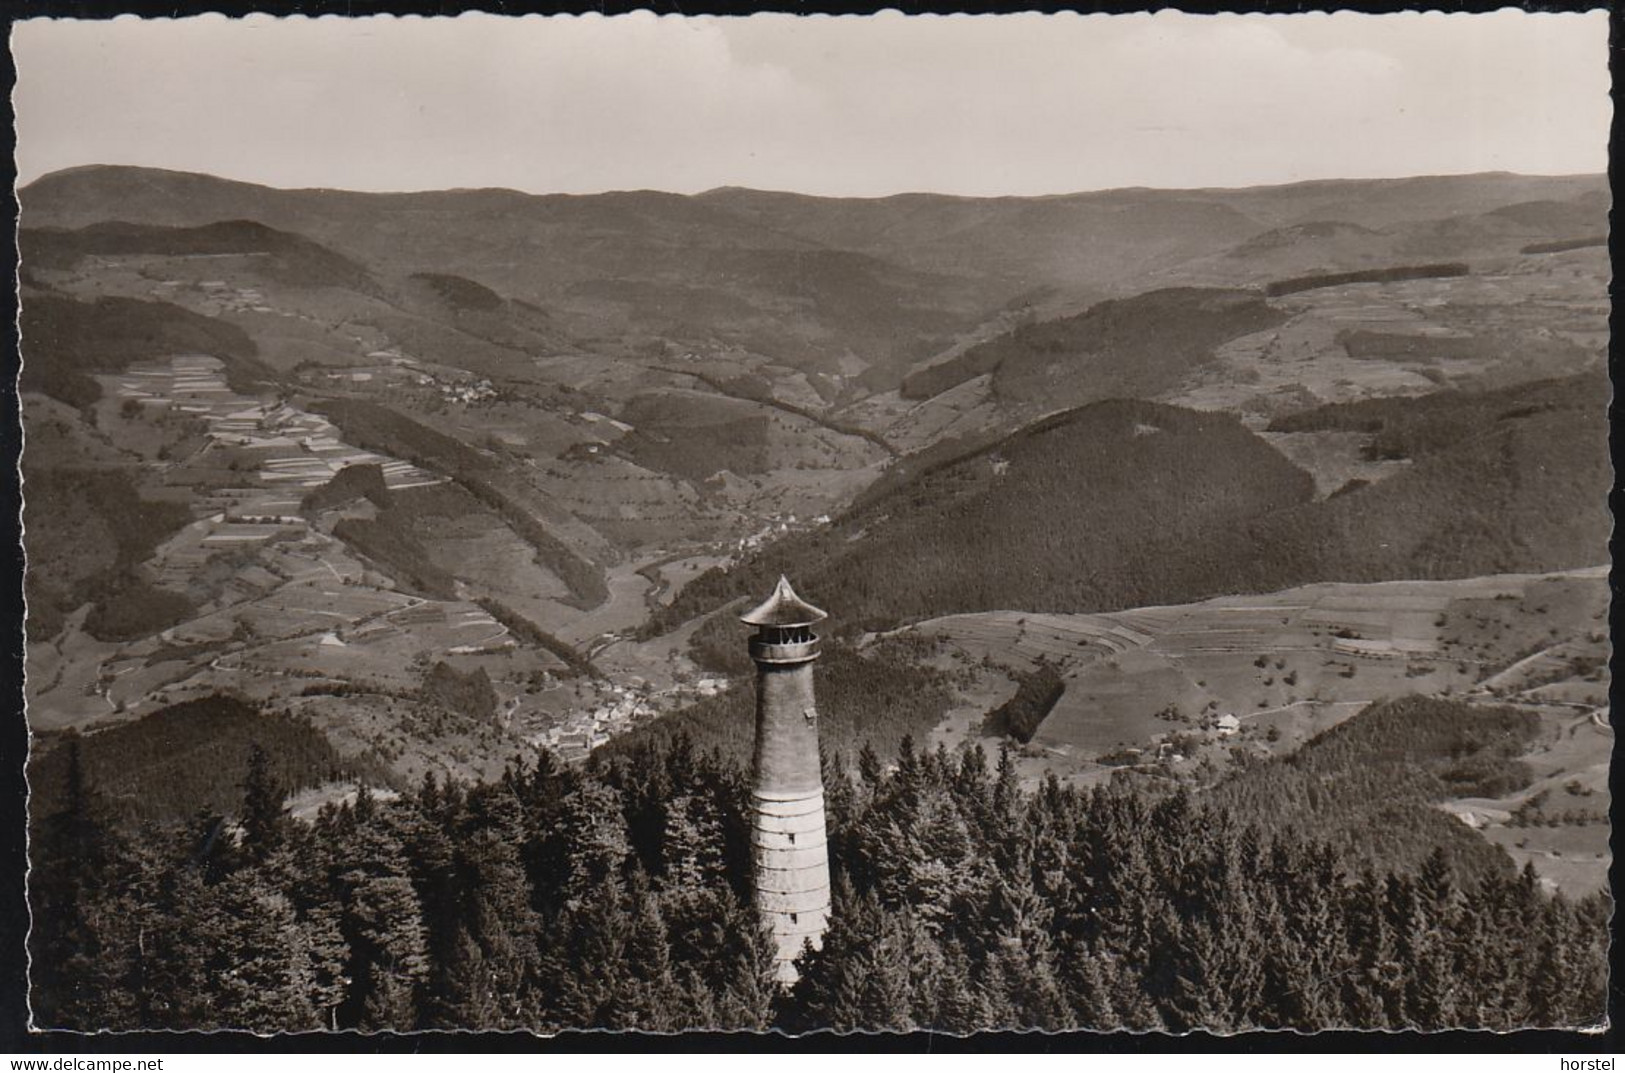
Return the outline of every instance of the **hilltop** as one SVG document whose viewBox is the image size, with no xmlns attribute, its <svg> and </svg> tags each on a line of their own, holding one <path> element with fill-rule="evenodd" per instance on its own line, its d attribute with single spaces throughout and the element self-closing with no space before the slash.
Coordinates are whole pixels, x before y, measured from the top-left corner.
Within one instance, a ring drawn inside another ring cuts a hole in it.
<svg viewBox="0 0 1625 1073">
<path fill-rule="evenodd" d="M 691 583 L 658 621 L 670 625 L 760 589 L 777 573 L 792 570 L 852 627 L 882 629 L 923 617 L 1000 608 L 1073 612 L 1181 602 L 1229 592 L 1269 591 L 1307 582 L 1456 577 L 1589 566 L 1606 558 L 1608 473 L 1602 373 L 1499 390 L 1460 401 L 1436 397 L 1384 400 L 1380 417 L 1334 406 L 1298 415 L 1295 429 L 1359 426 L 1382 450 L 1407 462 L 1391 476 L 1321 499 L 1308 476 L 1234 418 L 1142 402 L 1102 402 L 1042 420 L 1003 440 L 926 469 L 865 500 L 826 529 L 786 539 L 728 571 L 717 570 Z M 1434 437 L 1441 411 L 1450 413 L 1449 433 Z M 721 654 L 738 647 L 731 638 L 713 647 Z"/>
</svg>

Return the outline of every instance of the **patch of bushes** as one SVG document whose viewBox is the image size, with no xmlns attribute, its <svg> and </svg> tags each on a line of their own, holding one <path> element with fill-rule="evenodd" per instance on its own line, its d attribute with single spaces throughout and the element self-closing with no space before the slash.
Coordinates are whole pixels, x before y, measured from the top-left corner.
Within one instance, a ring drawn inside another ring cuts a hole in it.
<svg viewBox="0 0 1625 1073">
<path fill-rule="evenodd" d="M 987 726 L 997 733 L 1007 733 L 1023 744 L 1029 743 L 1044 720 L 1065 693 L 1065 685 L 1058 669 L 1050 663 L 1041 661 L 1033 671 L 1018 675 L 1018 690 L 1012 698 L 987 716 Z"/>
<path fill-rule="evenodd" d="M 116 577 L 111 589 L 97 596 L 84 622 L 84 630 L 97 640 L 109 642 L 133 641 L 153 635 L 189 619 L 196 611 L 190 600 L 182 594 L 156 586 L 133 573 Z"/>
</svg>

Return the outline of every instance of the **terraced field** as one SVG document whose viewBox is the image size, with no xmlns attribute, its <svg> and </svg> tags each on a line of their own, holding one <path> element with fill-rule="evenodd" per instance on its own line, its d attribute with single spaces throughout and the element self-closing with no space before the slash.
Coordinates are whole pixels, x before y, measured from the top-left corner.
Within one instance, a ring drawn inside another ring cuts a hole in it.
<svg viewBox="0 0 1625 1073">
<path fill-rule="evenodd" d="M 286 405 L 273 405 L 235 393 L 225 382 L 222 361 L 207 355 L 177 355 L 165 362 L 137 364 L 121 375 L 101 378 L 109 396 L 133 402 L 143 410 L 170 410 L 202 420 L 210 441 L 205 450 L 220 449 L 249 453 L 256 464 L 252 475 L 266 488 L 307 490 L 325 483 L 348 464 L 380 464 L 389 488 L 406 488 L 438 483 L 444 479 L 403 461 L 344 444 L 336 428 L 326 419 Z"/>
</svg>

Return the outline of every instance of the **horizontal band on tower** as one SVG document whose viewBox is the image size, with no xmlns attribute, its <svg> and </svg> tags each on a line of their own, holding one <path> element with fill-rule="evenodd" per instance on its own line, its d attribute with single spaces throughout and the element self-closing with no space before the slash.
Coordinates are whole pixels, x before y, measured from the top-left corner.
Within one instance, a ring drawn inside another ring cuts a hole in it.
<svg viewBox="0 0 1625 1073">
<path fill-rule="evenodd" d="M 821 805 L 816 803 L 810 808 L 792 810 L 754 810 L 753 823 L 757 829 L 777 829 L 802 830 L 814 826 L 822 826 L 827 812 Z"/>
<path fill-rule="evenodd" d="M 793 890 L 798 892 L 829 889 L 828 869 L 823 864 L 814 864 L 791 867 L 776 867 L 763 863 L 756 870 L 758 874 L 756 889 L 786 892 Z"/>
<path fill-rule="evenodd" d="M 808 850 L 826 851 L 828 844 L 827 837 L 821 826 L 811 830 L 795 832 L 754 831 L 752 837 L 751 846 L 757 856 L 771 856 L 781 853 L 801 853 Z"/>
<path fill-rule="evenodd" d="M 783 816 L 759 813 L 751 829 L 753 833 L 768 836 L 788 836 L 793 835 L 821 841 L 827 838 L 826 818 L 822 811 Z"/>
<path fill-rule="evenodd" d="M 827 881 L 822 884 L 788 888 L 765 884 L 760 878 L 755 886 L 755 892 L 758 896 L 769 895 L 791 896 L 798 897 L 823 896 L 824 904 L 828 904 L 829 898 L 830 885 Z"/>
<path fill-rule="evenodd" d="M 775 932 L 775 938 L 781 950 L 787 947 L 792 947 L 796 956 L 800 953 L 804 940 L 812 940 L 816 949 L 825 929 L 821 926 L 813 930 L 799 930 L 792 932 Z M 780 954 L 780 958 L 787 955 Z"/>
<path fill-rule="evenodd" d="M 790 908 L 773 908 L 759 907 L 759 911 L 773 923 L 775 934 L 782 934 L 784 930 L 783 925 L 790 923 L 784 918 L 798 917 L 797 926 L 789 929 L 793 931 L 803 930 L 802 926 L 821 929 L 832 911 L 829 903 L 818 905 L 806 905 Z"/>
<path fill-rule="evenodd" d="M 828 872 L 827 863 L 822 859 L 805 863 L 789 864 L 758 858 L 756 872 L 767 874 L 782 878 L 789 876 L 816 873 L 824 884 L 828 885 Z"/>
<path fill-rule="evenodd" d="M 828 914 L 817 910 L 808 910 L 798 914 L 798 919 L 795 926 L 784 930 L 774 929 L 774 937 L 782 938 L 796 936 L 816 937 L 822 935 L 826 921 L 822 918 Z M 768 915 L 778 918 L 786 917 L 792 914 L 775 912 Z M 806 917 L 818 918 L 804 925 L 801 919 Z M 780 923 L 780 919 L 773 922 Z"/>
<path fill-rule="evenodd" d="M 760 873 L 818 873 L 821 877 L 827 875 L 827 856 L 822 846 L 805 850 L 787 850 L 764 853 L 758 853 L 755 857 L 756 871 Z"/>
<path fill-rule="evenodd" d="M 787 885 L 781 881 L 774 882 L 772 877 L 760 877 L 755 886 L 755 892 L 758 897 L 770 895 L 799 898 L 822 898 L 826 903 L 829 899 L 830 884 L 826 882 L 816 882 L 799 885 Z"/>
<path fill-rule="evenodd" d="M 815 801 L 824 806 L 824 787 L 820 785 L 814 790 L 765 790 L 761 787 L 755 787 L 750 796 L 761 803 L 782 803 L 782 805 L 790 805 L 796 801 Z"/>
<path fill-rule="evenodd" d="M 803 832 L 764 831 L 759 829 L 752 833 L 752 846 L 755 850 L 769 853 L 784 851 L 794 852 L 812 849 L 825 850 L 828 845 L 827 837 L 821 828 Z M 797 836 L 792 841 L 791 834 Z"/>
<path fill-rule="evenodd" d="M 786 918 L 794 916 L 808 921 L 808 926 L 822 930 L 831 911 L 831 907 L 828 903 L 820 905 L 802 905 L 773 907 L 757 905 L 757 912 L 771 924 L 783 922 Z M 780 934 L 779 929 L 774 928 L 775 934 Z"/>
<path fill-rule="evenodd" d="M 788 876 L 760 876 L 755 885 L 755 890 L 758 895 L 772 894 L 797 897 L 819 895 L 827 897 L 830 887 L 828 881 L 814 882 L 797 885 L 787 883 Z M 811 870 L 800 870 L 804 872 Z"/>
<path fill-rule="evenodd" d="M 806 811 L 782 812 L 758 811 L 754 813 L 753 830 L 781 832 L 801 832 L 822 829 L 825 825 L 826 811 L 819 806 Z"/>
</svg>

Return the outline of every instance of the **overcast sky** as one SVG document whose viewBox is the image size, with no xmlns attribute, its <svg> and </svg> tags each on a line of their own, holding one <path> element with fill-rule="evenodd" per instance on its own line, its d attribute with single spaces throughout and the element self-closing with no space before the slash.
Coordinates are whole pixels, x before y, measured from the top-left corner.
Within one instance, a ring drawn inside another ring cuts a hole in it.
<svg viewBox="0 0 1625 1073">
<path fill-rule="evenodd" d="M 966 194 L 1040 194 L 1124 186 L 1234 186 L 1330 177 L 1370 177 L 1503 170 L 1537 173 L 1603 172 L 1608 130 L 1607 15 L 1533 15 L 1511 10 L 1493 15 L 1080 16 L 675 18 L 650 16 L 390 18 L 28 20 L 14 26 L 19 181 L 75 164 L 124 163 L 197 171 L 274 185 L 384 190 L 501 186 L 539 192 L 650 188 L 693 193 L 723 184 L 863 197 L 917 189 Z"/>
</svg>

